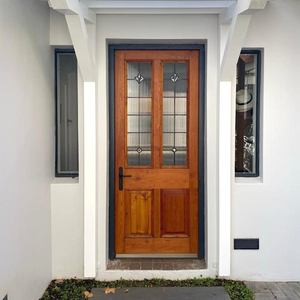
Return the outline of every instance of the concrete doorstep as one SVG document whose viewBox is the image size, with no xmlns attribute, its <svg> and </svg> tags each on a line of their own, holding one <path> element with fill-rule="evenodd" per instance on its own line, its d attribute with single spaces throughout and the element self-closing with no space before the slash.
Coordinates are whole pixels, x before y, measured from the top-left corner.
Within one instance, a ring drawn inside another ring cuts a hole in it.
<svg viewBox="0 0 300 300">
<path fill-rule="evenodd" d="M 128 299 L 133 300 L 195 300 L 230 300 L 230 298 L 226 291 L 223 287 L 160 287 L 156 288 L 154 287 L 152 288 L 129 288 L 127 292 L 127 288 L 116 289 L 114 293 L 105 294 L 102 288 L 97 288 L 92 290 L 91 292 L 93 295 L 92 300 L 124 300 Z"/>
</svg>

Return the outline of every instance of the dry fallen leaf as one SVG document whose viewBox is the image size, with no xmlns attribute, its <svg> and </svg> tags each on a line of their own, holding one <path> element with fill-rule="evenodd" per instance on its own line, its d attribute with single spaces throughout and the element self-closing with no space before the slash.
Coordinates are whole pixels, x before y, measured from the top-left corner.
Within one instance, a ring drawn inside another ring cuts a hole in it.
<svg viewBox="0 0 300 300">
<path fill-rule="evenodd" d="M 83 292 L 83 294 L 86 295 L 84 296 L 89 298 L 93 297 L 93 294 L 87 291 Z"/>
<path fill-rule="evenodd" d="M 61 283 L 65 280 L 61 279 L 59 279 L 55 281 L 55 284 Z"/>
<path fill-rule="evenodd" d="M 128 293 L 129 289 L 126 289 L 124 293 Z"/>
<path fill-rule="evenodd" d="M 106 293 L 105 294 L 113 293 L 114 295 L 115 291 L 115 288 L 111 288 L 107 287 L 104 289 L 102 290 Z"/>
</svg>

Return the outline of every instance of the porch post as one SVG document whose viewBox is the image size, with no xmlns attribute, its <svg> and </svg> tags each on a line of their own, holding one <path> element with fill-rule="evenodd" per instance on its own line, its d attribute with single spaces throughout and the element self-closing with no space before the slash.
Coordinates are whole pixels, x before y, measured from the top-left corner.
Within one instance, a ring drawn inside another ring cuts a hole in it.
<svg viewBox="0 0 300 300">
<path fill-rule="evenodd" d="M 232 249 L 231 226 L 231 191 L 234 180 L 234 166 L 233 162 L 234 152 L 233 140 L 234 136 L 235 121 L 232 117 L 235 110 L 235 93 L 234 93 L 236 82 L 235 84 L 236 65 L 245 39 L 252 15 L 259 10 L 264 9 L 268 0 L 239 0 L 227 9 L 225 13 L 219 15 L 220 33 L 220 45 L 222 40 L 222 26 L 227 26 L 230 22 L 230 29 L 226 41 L 224 52 L 221 56 L 220 93 L 219 112 L 219 276 L 230 276 L 231 268 L 231 253 Z"/>
<path fill-rule="evenodd" d="M 232 85 L 232 81 L 221 81 L 220 86 L 219 120 L 219 276 L 230 276 L 231 256 L 231 197 L 232 167 L 232 153 L 231 155 L 232 147 L 231 148 L 232 141 L 232 125 L 231 127 L 232 119 L 232 92 L 231 94 Z"/>
<path fill-rule="evenodd" d="M 84 159 L 83 176 L 84 198 L 84 277 L 96 277 L 97 267 L 97 260 L 96 251 L 97 247 L 96 242 L 96 119 L 95 84 L 95 65 L 93 59 L 92 52 L 90 48 L 86 25 L 83 17 L 76 15 L 65 15 L 66 19 L 76 54 L 80 71 L 84 82 L 84 153 L 83 155 Z"/>
<path fill-rule="evenodd" d="M 95 82 L 84 82 L 84 166 L 83 170 L 84 186 L 84 277 L 96 277 L 96 139 L 95 96 Z"/>
<path fill-rule="evenodd" d="M 251 15 L 239 15 L 232 18 L 230 29 L 221 62 L 220 95 L 219 110 L 219 276 L 230 276 L 231 266 L 231 251 L 232 247 L 231 230 L 231 189 L 234 178 L 232 154 L 234 150 L 232 146 L 232 139 L 234 135 L 232 122 L 233 100 L 232 89 L 235 85 L 234 81 L 236 64 L 246 35 L 249 24 L 251 19 Z"/>
<path fill-rule="evenodd" d="M 78 62 L 78 66 L 84 82 L 84 153 L 84 165 L 83 170 L 79 170 L 80 176 L 83 175 L 84 203 L 84 277 L 96 277 L 97 268 L 96 243 L 96 127 L 95 70 L 95 65 L 85 21 L 94 24 L 96 23 L 96 14 L 88 8 L 85 4 L 78 0 L 48 0 L 49 6 L 55 10 L 65 15 L 67 24 Z"/>
</svg>

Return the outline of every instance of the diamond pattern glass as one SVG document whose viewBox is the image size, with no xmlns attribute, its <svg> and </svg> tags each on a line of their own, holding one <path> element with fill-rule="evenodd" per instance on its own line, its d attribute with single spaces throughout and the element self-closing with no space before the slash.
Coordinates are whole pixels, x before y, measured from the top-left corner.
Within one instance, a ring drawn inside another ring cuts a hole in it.
<svg viewBox="0 0 300 300">
<path fill-rule="evenodd" d="M 152 104 L 151 79 L 152 67 L 151 63 L 139 62 L 128 62 L 127 65 L 127 166 L 151 166 L 151 133 L 152 129 L 151 118 L 151 102 Z"/>
<path fill-rule="evenodd" d="M 186 166 L 187 162 L 187 142 L 186 138 L 187 134 L 187 63 L 164 63 L 163 66 L 163 166 Z"/>
</svg>

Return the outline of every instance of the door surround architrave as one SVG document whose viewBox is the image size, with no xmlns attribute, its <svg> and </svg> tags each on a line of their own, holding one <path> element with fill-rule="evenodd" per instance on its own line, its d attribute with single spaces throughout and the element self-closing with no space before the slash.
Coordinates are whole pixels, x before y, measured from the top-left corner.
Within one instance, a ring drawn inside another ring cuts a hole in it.
<svg viewBox="0 0 300 300">
<path fill-rule="evenodd" d="M 205 227 L 205 159 L 205 126 L 206 122 L 205 117 L 206 76 L 206 46 L 205 42 L 200 44 L 108 44 L 109 64 L 109 146 L 109 259 L 115 259 L 115 175 L 115 145 L 114 141 L 115 133 L 115 103 L 114 105 L 115 91 L 114 81 L 115 75 L 115 51 L 118 50 L 199 50 L 199 168 L 198 172 L 199 176 L 199 216 L 198 229 L 199 235 L 198 258 L 201 259 L 205 259 Z"/>
</svg>

